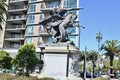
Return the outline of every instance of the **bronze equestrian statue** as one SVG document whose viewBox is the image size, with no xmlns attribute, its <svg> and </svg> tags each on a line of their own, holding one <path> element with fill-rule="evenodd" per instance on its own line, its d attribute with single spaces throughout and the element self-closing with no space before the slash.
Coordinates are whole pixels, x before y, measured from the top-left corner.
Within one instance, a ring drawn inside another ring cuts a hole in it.
<svg viewBox="0 0 120 80">
<path fill-rule="evenodd" d="M 50 11 L 49 15 L 50 13 L 50 16 L 46 19 L 44 20 L 39 23 L 41 25 L 45 25 L 46 28 L 48 33 L 50 33 L 52 35 L 53 41 L 54 43 L 61 42 L 65 42 L 69 41 L 67 31 L 66 33 L 66 28 L 71 27 L 73 27 L 73 24 L 75 20 L 77 17 L 77 15 L 73 13 L 67 13 L 67 10 L 66 9 L 62 9 L 58 10 L 58 8 L 54 8 L 54 10 Z"/>
</svg>

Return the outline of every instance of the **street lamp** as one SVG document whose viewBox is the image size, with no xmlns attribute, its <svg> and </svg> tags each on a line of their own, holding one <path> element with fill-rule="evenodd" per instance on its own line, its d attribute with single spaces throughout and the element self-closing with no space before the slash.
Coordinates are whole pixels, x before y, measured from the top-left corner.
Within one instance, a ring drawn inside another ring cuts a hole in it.
<svg viewBox="0 0 120 80">
<path fill-rule="evenodd" d="M 98 42 L 98 74 L 99 72 L 99 68 L 100 56 L 99 51 L 100 53 L 100 43 L 102 39 L 103 38 L 101 33 L 99 29 L 99 31 L 100 32 L 96 33 L 96 39 Z"/>
<path fill-rule="evenodd" d="M 87 52 L 87 46 L 85 46 L 84 59 L 84 79 L 82 80 L 86 80 L 86 60 L 87 54 L 86 56 Z"/>
<path fill-rule="evenodd" d="M 81 28 L 84 29 L 86 27 L 79 25 L 79 21 L 77 24 L 77 27 L 79 28 L 79 32 L 78 36 L 79 34 L 78 45 L 80 51 L 80 44 L 81 32 Z"/>
</svg>

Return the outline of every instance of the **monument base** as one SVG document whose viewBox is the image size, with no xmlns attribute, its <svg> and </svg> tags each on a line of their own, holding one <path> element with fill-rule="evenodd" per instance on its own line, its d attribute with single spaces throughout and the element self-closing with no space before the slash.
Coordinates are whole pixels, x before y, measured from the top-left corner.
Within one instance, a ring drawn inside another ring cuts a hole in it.
<svg viewBox="0 0 120 80">
<path fill-rule="evenodd" d="M 73 76 L 77 76 L 75 77 L 79 76 L 78 69 L 79 71 L 78 64 L 79 52 L 78 48 L 73 45 L 65 43 L 61 43 L 62 42 L 58 43 L 52 44 L 47 44 L 44 51 L 44 59 L 43 57 L 44 65 L 42 70 L 42 74 L 47 77 L 51 77 L 59 80 L 66 80 L 70 77 Z"/>
</svg>

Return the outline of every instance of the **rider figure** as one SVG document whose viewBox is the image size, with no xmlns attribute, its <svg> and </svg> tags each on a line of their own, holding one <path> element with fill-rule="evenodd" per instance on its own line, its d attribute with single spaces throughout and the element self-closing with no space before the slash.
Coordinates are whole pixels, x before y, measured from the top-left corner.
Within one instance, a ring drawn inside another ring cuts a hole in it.
<svg viewBox="0 0 120 80">
<path fill-rule="evenodd" d="M 60 15 L 60 9 L 59 11 L 57 7 L 56 7 L 51 11 L 49 12 L 51 13 L 49 13 L 54 20 L 55 22 L 57 18 L 57 20 L 63 20 L 64 19 L 62 15 Z"/>
</svg>

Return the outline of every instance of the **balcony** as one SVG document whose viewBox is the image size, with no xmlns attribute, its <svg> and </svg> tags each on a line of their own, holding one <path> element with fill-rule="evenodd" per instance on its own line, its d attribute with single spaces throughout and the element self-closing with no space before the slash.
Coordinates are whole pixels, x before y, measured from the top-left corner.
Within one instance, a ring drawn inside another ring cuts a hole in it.
<svg viewBox="0 0 120 80">
<path fill-rule="evenodd" d="M 22 32 L 20 31 L 25 30 L 25 25 L 7 25 L 6 31 L 13 32 Z"/>
<path fill-rule="evenodd" d="M 18 48 L 22 45 L 18 44 L 15 45 L 16 44 L 14 44 L 12 45 L 4 45 L 4 48 Z"/>
<path fill-rule="evenodd" d="M 20 14 L 24 12 L 25 13 L 27 13 L 27 5 L 22 6 L 12 7 L 10 7 L 8 12 L 14 14 Z"/>
<path fill-rule="evenodd" d="M 25 25 L 7 25 L 7 29 L 13 29 L 11 30 L 16 29 L 25 29 Z"/>
<path fill-rule="evenodd" d="M 10 41 L 19 42 L 20 40 L 24 40 L 24 35 L 16 34 L 12 35 L 7 35 L 5 36 L 5 40 Z"/>
<path fill-rule="evenodd" d="M 18 5 L 27 4 L 28 2 L 28 0 L 9 0 L 9 4 Z"/>
<path fill-rule="evenodd" d="M 21 19 L 25 19 L 26 17 L 26 15 L 17 15 L 15 16 L 9 16 L 11 17 L 7 20 L 14 20 Z"/>
<path fill-rule="evenodd" d="M 29 4 L 41 3 L 45 1 L 44 0 L 41 0 L 37 1 L 29 1 Z"/>
<path fill-rule="evenodd" d="M 22 23 L 19 21 L 26 21 L 26 15 L 18 15 L 14 16 L 10 16 L 10 18 L 6 21 L 16 23 Z"/>
</svg>

